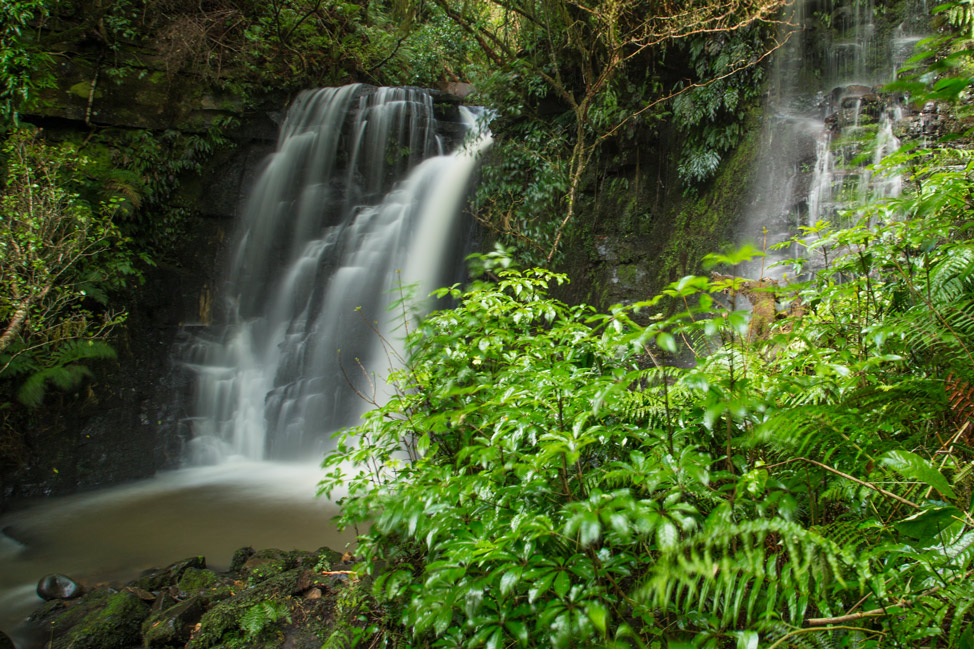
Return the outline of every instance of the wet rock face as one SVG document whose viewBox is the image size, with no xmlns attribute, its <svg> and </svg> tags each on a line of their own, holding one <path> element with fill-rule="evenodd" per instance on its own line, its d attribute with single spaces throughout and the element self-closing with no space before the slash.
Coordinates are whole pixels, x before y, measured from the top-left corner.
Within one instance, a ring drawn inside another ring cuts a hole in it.
<svg viewBox="0 0 974 649">
<path fill-rule="evenodd" d="M 151 649 L 189 648 L 204 649 L 231 646 L 239 648 L 319 648 L 334 634 L 344 639 L 367 603 L 349 607 L 338 604 L 338 596 L 356 588 L 356 596 L 342 598 L 346 601 L 367 602 L 370 585 L 366 577 L 358 575 L 352 558 L 324 548 L 315 552 L 243 549 L 238 551 L 234 569 L 222 573 L 207 568 L 204 557 L 192 557 L 146 573 L 117 590 L 103 585 L 74 600 L 51 600 L 29 618 L 43 632 L 36 635 L 50 649 L 123 649 L 139 646 Z M 0 636 L 0 649 L 6 648 Z"/>
<path fill-rule="evenodd" d="M 36 590 L 37 595 L 46 601 L 62 599 L 72 599 L 81 596 L 83 591 L 79 584 L 69 577 L 59 574 L 52 574 L 44 577 L 39 581 Z"/>
<path fill-rule="evenodd" d="M 825 123 L 832 133 L 837 133 L 843 128 L 857 124 L 865 120 L 874 122 L 880 118 L 885 110 L 891 109 L 898 104 L 902 103 L 900 98 L 886 94 L 881 94 L 880 89 L 869 86 L 854 85 L 836 87 L 824 100 L 821 105 L 827 112 Z"/>
</svg>

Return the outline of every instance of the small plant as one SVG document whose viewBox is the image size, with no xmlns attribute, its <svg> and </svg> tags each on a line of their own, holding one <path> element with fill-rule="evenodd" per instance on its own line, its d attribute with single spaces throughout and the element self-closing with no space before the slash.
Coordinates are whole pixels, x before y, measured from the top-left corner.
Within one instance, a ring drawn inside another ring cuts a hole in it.
<svg viewBox="0 0 974 649">
<path fill-rule="evenodd" d="M 257 638 L 266 633 L 272 626 L 282 619 L 291 622 L 290 609 L 284 602 L 264 601 L 249 608 L 240 618 L 240 629 L 244 632 L 247 639 L 252 640 Z"/>
</svg>

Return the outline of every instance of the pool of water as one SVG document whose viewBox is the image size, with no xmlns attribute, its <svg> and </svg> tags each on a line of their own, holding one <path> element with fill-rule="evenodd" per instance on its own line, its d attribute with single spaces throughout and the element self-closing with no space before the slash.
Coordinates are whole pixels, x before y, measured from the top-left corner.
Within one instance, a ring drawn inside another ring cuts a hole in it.
<svg viewBox="0 0 974 649">
<path fill-rule="evenodd" d="M 30 643 L 22 623 L 31 611 L 44 602 L 34 594 L 37 581 L 49 572 L 67 574 L 85 586 L 103 583 L 125 583 L 147 568 L 160 567 L 189 556 L 204 555 L 210 568 L 226 569 L 235 550 L 242 547 L 314 550 L 324 545 L 341 551 L 355 539 L 352 530 L 340 533 L 330 521 L 337 511 L 335 504 L 315 497 L 315 487 L 323 472 L 317 465 L 258 462 L 233 462 L 215 466 L 190 468 L 160 474 L 154 478 L 94 492 L 40 500 L 0 517 L 0 627 L 21 647 Z"/>
</svg>

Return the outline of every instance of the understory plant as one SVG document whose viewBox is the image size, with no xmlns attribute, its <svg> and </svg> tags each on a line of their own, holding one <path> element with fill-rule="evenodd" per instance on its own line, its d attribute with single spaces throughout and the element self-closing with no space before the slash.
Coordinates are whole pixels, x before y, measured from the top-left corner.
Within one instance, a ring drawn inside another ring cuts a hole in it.
<svg viewBox="0 0 974 649">
<path fill-rule="evenodd" d="M 340 526 L 369 526 L 357 549 L 375 575 L 374 593 L 388 626 L 375 629 L 389 645 L 422 647 L 605 646 L 786 647 L 968 647 L 974 640 L 974 523 L 970 509 L 974 464 L 970 415 L 974 410 L 974 253 L 966 204 L 974 166 L 962 152 L 926 150 L 911 153 L 916 192 L 861 212 L 858 225 L 838 231 L 820 223 L 798 235 L 792 267 L 802 271 L 814 259 L 819 271 L 803 281 L 758 282 L 728 275 L 687 276 L 650 300 L 597 313 L 587 306 L 569 307 L 547 294 L 566 277 L 543 270 L 498 270 L 493 281 L 441 290 L 458 301 L 455 309 L 433 313 L 405 338 L 409 359 L 389 378 L 396 394 L 342 437 L 326 463 L 322 492 L 343 494 Z M 746 250 L 709 258 L 727 268 L 757 252 Z"/>
<path fill-rule="evenodd" d="M 407 647 L 739 647 L 972 647 L 974 638 L 974 245 L 970 232 L 974 157 L 953 138 L 934 146 L 902 149 L 874 171 L 903 174 L 905 193 L 842 213 L 843 227 L 821 221 L 801 229 L 776 280 L 722 274 L 760 253 L 748 249 L 710 256 L 711 276 L 686 276 L 651 299 L 600 312 L 555 301 L 547 291 L 567 278 L 542 269 L 493 268 L 490 280 L 441 290 L 457 307 L 429 315 L 406 335 L 406 356 L 389 378 L 395 394 L 366 414 L 361 425 L 339 434 L 337 449 L 325 459 L 321 492 L 342 497 L 338 524 L 362 530 L 357 551 L 375 580 L 374 644 Z M 953 41 L 933 45 L 953 63 L 911 83 L 914 101 L 967 100 L 969 54 Z"/>
<path fill-rule="evenodd" d="M 143 261 L 114 221 L 121 208 L 118 197 L 95 204 L 82 196 L 91 163 L 71 145 L 45 142 L 36 129 L 22 128 L 11 133 L 3 146 L 0 209 L 0 457 L 17 456 L 24 409 L 18 406 L 39 407 L 49 387 L 74 391 L 90 373 L 88 362 L 116 357 L 107 341 L 113 330 L 126 319 L 126 311 L 114 297 L 124 286 L 141 282 L 140 265 Z"/>
</svg>

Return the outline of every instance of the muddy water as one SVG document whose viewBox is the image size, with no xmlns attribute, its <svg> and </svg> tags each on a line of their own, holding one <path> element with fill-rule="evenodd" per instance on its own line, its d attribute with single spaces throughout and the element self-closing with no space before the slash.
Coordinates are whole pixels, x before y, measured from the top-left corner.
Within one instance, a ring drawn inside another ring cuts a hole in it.
<svg viewBox="0 0 974 649">
<path fill-rule="evenodd" d="M 237 462 L 216 466 L 192 468 L 160 474 L 152 479 L 95 492 L 44 500 L 0 518 L 0 627 L 20 645 L 27 643 L 26 630 L 19 625 L 31 611 L 43 602 L 33 593 L 38 579 L 51 572 L 65 573 L 86 585 L 108 582 L 125 582 L 146 569 L 164 565 L 189 556 L 203 554 L 211 568 L 226 569 L 236 548 L 249 545 L 256 548 L 315 549 L 324 545 L 341 551 L 354 537 L 353 532 L 339 533 L 330 520 L 336 512 L 335 504 L 314 497 L 316 483 L 321 478 L 321 469 L 315 465 L 258 462 Z"/>
</svg>

